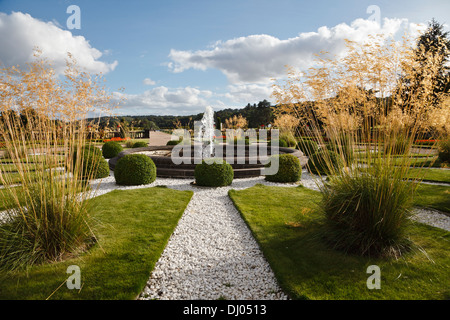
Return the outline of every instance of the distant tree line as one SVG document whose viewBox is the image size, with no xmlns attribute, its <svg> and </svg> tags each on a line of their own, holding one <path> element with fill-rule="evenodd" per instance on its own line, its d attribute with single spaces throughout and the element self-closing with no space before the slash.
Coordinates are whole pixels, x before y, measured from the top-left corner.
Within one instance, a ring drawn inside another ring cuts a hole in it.
<svg viewBox="0 0 450 320">
<path fill-rule="evenodd" d="M 149 115 L 143 115 L 131 116 L 131 115 L 116 117 L 104 117 L 100 118 L 99 125 L 100 128 L 107 128 L 125 127 L 129 129 L 135 128 L 151 130 L 165 129 L 184 128 L 194 129 L 194 121 L 199 121 L 203 118 L 203 113 L 193 115 L 181 116 L 163 115 L 165 116 Z M 233 109 L 229 108 L 215 111 L 215 122 L 216 128 L 220 128 L 220 123 L 224 124 L 226 119 L 240 115 L 247 120 L 249 128 L 257 128 L 263 125 L 266 126 L 274 121 L 274 116 L 271 103 L 266 100 L 253 104 L 248 103 L 244 108 L 238 109 Z"/>
</svg>

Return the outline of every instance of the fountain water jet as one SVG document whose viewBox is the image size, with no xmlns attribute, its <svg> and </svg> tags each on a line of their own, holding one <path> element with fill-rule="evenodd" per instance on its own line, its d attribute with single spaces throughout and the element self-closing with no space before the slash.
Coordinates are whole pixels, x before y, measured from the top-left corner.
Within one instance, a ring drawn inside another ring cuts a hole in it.
<svg viewBox="0 0 450 320">
<path fill-rule="evenodd" d="M 207 106 L 204 114 L 202 119 L 199 124 L 197 132 L 197 141 L 201 142 L 201 148 L 199 154 L 203 159 L 210 158 L 214 156 L 214 147 L 213 142 L 215 129 L 214 128 L 214 112 L 211 106 Z"/>
</svg>

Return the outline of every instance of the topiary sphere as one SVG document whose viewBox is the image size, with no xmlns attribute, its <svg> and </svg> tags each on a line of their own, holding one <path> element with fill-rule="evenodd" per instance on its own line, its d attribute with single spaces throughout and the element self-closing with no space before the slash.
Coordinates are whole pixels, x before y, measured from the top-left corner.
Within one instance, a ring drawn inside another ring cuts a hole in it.
<svg viewBox="0 0 450 320">
<path fill-rule="evenodd" d="M 122 150 L 123 152 L 123 148 L 118 142 L 114 141 L 109 141 L 104 144 L 102 148 L 102 153 L 104 158 L 108 159 L 116 157 Z"/>
<path fill-rule="evenodd" d="M 115 180 L 118 185 L 128 185 L 126 186 L 149 184 L 156 180 L 156 167 L 152 159 L 147 156 L 143 154 L 128 154 L 121 158 L 120 158 L 115 167 L 114 174 Z"/>
<path fill-rule="evenodd" d="M 326 175 L 330 174 L 330 169 L 338 170 L 341 165 L 340 159 L 336 153 L 332 151 L 324 149 L 322 149 L 317 152 L 311 155 L 309 158 L 307 165 L 311 173 L 315 174 Z"/>
<path fill-rule="evenodd" d="M 132 147 L 133 148 L 137 148 L 146 147 L 149 145 L 146 142 L 142 141 L 137 141 L 139 142 L 135 142 Z"/>
<path fill-rule="evenodd" d="M 271 160 L 272 159 L 277 156 L 279 160 L 279 168 L 276 174 L 272 175 L 266 175 L 265 180 L 273 182 L 281 182 L 285 183 L 290 182 L 298 182 L 301 178 L 302 170 L 300 162 L 298 158 L 290 154 L 282 154 L 278 155 L 271 156 Z M 269 162 L 266 166 L 267 168 L 272 164 Z"/>
<path fill-rule="evenodd" d="M 93 145 L 87 144 L 89 145 L 85 145 L 83 148 L 88 150 L 92 152 L 96 155 L 98 156 L 102 156 L 102 151 L 101 149 L 96 147 L 97 146 Z"/>
<path fill-rule="evenodd" d="M 108 163 L 102 156 L 101 150 L 93 146 L 84 146 L 81 150 L 81 155 L 82 159 L 80 159 L 81 168 L 80 169 L 80 177 L 83 179 L 98 179 L 108 177 L 110 172 Z M 74 150 L 73 155 L 73 162 L 75 167 L 78 156 L 77 150 Z"/>
<path fill-rule="evenodd" d="M 301 150 L 304 155 L 309 157 L 311 155 L 317 152 L 318 150 L 318 145 L 315 141 L 311 140 L 303 139 L 297 142 L 296 149 Z"/>
<path fill-rule="evenodd" d="M 224 160 L 218 160 L 222 162 L 218 163 L 214 162 L 209 165 L 204 159 L 201 164 L 196 165 L 194 173 L 196 184 L 200 186 L 217 187 L 230 185 L 232 183 L 234 176 L 233 167 Z"/>
</svg>

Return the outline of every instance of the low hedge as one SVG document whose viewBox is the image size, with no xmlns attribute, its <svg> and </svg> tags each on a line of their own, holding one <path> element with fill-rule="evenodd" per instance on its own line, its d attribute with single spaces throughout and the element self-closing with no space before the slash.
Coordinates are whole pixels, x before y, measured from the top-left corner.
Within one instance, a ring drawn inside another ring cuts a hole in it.
<svg viewBox="0 0 450 320">
<path fill-rule="evenodd" d="M 302 174 L 302 170 L 300 162 L 298 158 L 290 154 L 283 154 L 279 155 L 270 156 L 272 160 L 276 156 L 279 160 L 279 168 L 276 174 L 272 175 L 266 175 L 265 180 L 273 182 L 281 182 L 285 183 L 292 182 L 296 182 L 300 180 Z M 271 164 L 270 162 L 265 166 L 269 167 Z"/>
<path fill-rule="evenodd" d="M 230 185 L 232 183 L 234 176 L 233 167 L 224 160 L 218 160 L 222 162 L 218 163 L 214 162 L 209 165 L 204 159 L 201 164 L 196 165 L 194 173 L 196 184 L 200 186 L 217 187 Z"/>
<path fill-rule="evenodd" d="M 143 154 L 128 154 L 120 158 L 115 167 L 114 172 L 114 176 L 117 184 L 120 185 L 128 185 L 126 186 L 149 184 L 156 180 L 156 167 L 152 159 L 147 156 Z"/>
</svg>

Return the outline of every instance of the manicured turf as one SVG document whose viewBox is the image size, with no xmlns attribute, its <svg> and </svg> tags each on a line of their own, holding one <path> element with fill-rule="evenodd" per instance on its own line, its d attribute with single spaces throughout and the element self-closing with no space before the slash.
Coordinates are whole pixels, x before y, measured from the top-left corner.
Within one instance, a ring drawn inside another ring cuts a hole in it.
<svg viewBox="0 0 450 320">
<path fill-rule="evenodd" d="M 450 233 L 442 230 L 414 222 L 410 232 L 411 239 L 426 252 L 426 255 L 418 250 L 414 250 L 398 261 L 378 259 L 345 254 L 328 247 L 319 235 L 322 231 L 323 217 L 316 209 L 321 197 L 320 193 L 303 187 L 294 188 L 272 187 L 259 185 L 240 191 L 230 190 L 229 194 L 260 245 L 282 288 L 294 299 L 450 299 L 450 281 L 448 274 L 450 263 L 449 248 Z M 378 265 L 381 270 L 381 290 L 369 290 L 365 284 L 369 276 L 366 272 L 369 265 Z"/>
<path fill-rule="evenodd" d="M 410 168 L 408 177 L 412 179 L 419 178 L 424 180 L 425 181 L 441 182 L 450 183 L 450 170 L 442 169 L 411 169 Z"/>
<path fill-rule="evenodd" d="M 51 299 L 135 299 L 143 289 L 149 276 L 187 205 L 192 195 L 191 191 L 178 191 L 162 187 L 115 191 L 90 200 L 92 205 L 91 215 L 97 223 L 94 229 L 99 242 L 83 255 L 63 262 L 32 267 L 27 272 L 23 271 L 10 274 L 0 274 L 0 299 L 46 299 L 56 290 Z M 69 265 L 78 265 L 81 270 L 81 290 L 68 290 L 65 281 L 69 276 L 66 271 Z"/>
<path fill-rule="evenodd" d="M 446 186 L 426 184 L 421 183 L 418 188 L 416 194 L 414 198 L 414 205 L 420 207 L 433 209 L 438 210 L 450 216 L 450 186 Z"/>
<path fill-rule="evenodd" d="M 14 172 L 10 173 L 3 173 L 2 175 L 8 185 L 20 184 L 22 182 L 22 178 L 18 172 Z M 31 172 L 27 173 L 26 178 L 27 180 L 32 182 L 38 180 L 39 180 L 42 175 L 41 173 L 37 173 L 36 171 L 29 171 Z M 57 171 L 52 174 L 56 175 L 62 175 L 65 173 L 62 171 Z M 0 179 L 0 185 L 4 185 L 2 181 Z"/>
</svg>

